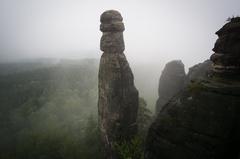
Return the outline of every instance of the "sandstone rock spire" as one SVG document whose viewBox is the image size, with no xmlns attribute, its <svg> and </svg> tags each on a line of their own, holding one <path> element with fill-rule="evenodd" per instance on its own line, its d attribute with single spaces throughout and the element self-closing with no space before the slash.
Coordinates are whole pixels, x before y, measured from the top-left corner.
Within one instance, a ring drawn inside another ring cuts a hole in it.
<svg viewBox="0 0 240 159">
<path fill-rule="evenodd" d="M 104 12 L 101 16 L 101 22 L 100 29 L 103 33 L 101 40 L 100 48 L 103 52 L 100 62 L 99 75 L 99 98 L 98 102 L 99 124 L 100 129 L 101 133 L 101 138 L 103 142 L 105 149 L 106 158 L 111 159 L 117 158 L 114 149 L 114 144 L 120 142 L 124 140 L 128 140 L 136 134 L 137 130 L 137 126 L 136 122 L 138 107 L 138 92 L 134 85 L 134 78 L 130 67 L 123 52 L 125 48 L 124 43 L 123 37 L 124 25 L 122 21 L 123 19 L 121 15 L 118 11 L 113 10 L 109 10 Z"/>
<path fill-rule="evenodd" d="M 159 86 L 158 91 L 159 97 L 156 104 L 156 113 L 160 112 L 160 111 L 162 108 L 170 99 L 184 88 L 184 84 L 186 79 L 185 68 L 184 70 L 184 65 L 181 60 L 173 60 L 175 61 L 171 61 L 166 64 L 164 69 L 162 72 L 159 82 Z"/>
</svg>

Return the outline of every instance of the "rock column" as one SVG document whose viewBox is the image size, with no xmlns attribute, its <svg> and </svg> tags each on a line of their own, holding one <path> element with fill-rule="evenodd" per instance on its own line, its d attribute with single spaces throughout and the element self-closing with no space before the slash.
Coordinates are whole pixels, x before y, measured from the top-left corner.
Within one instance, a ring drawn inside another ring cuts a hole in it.
<svg viewBox="0 0 240 159">
<path fill-rule="evenodd" d="M 156 104 L 156 114 L 159 113 L 162 108 L 170 99 L 184 88 L 184 84 L 186 79 L 185 68 L 184 70 L 184 65 L 181 60 L 175 60 L 166 64 L 166 65 L 161 75 L 159 82 L 159 86 L 158 91 L 159 97 Z"/>
<path fill-rule="evenodd" d="M 99 75 L 99 98 L 98 102 L 99 124 L 100 129 L 101 133 L 101 137 L 103 144 L 105 148 L 105 152 L 106 158 L 111 159 L 117 158 L 116 152 L 114 150 L 114 144 L 125 140 L 129 140 L 136 134 L 137 130 L 137 126 L 136 122 L 138 107 L 138 92 L 134 85 L 134 78 L 130 67 L 123 52 L 125 48 L 124 43 L 123 37 L 124 25 L 122 21 L 123 20 L 121 15 L 118 11 L 110 10 L 105 12 L 101 16 L 100 20 L 101 22 L 100 29 L 103 33 L 101 40 L 100 48 L 103 52 L 100 62 Z"/>
</svg>

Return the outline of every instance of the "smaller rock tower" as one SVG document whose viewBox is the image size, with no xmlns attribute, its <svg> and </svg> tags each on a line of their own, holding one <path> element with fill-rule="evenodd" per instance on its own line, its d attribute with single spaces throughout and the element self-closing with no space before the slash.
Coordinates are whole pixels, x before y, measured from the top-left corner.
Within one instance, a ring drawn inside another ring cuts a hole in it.
<svg viewBox="0 0 240 159">
<path fill-rule="evenodd" d="M 123 141 L 128 141 L 136 134 L 137 130 L 137 126 L 136 122 L 138 107 L 138 92 L 134 85 L 134 78 L 130 67 L 123 52 L 125 48 L 124 43 L 123 37 L 124 25 L 122 21 L 123 19 L 121 15 L 118 11 L 112 10 L 104 12 L 101 16 L 101 22 L 100 29 L 103 33 L 100 46 L 102 51 L 104 52 L 101 57 L 99 71 L 99 98 L 98 102 L 99 120 L 99 125 L 101 133 L 101 137 L 105 148 L 105 154 L 107 159 L 116 159 L 117 157 L 116 153 L 114 149 L 114 144 Z"/>
<path fill-rule="evenodd" d="M 159 86 L 158 91 L 159 97 L 156 104 L 156 113 L 160 112 L 160 111 L 162 108 L 170 99 L 184 88 L 184 84 L 186 79 L 185 68 L 184 70 L 184 65 L 181 60 L 175 60 L 166 64 L 164 69 L 162 72 L 159 82 Z"/>
<path fill-rule="evenodd" d="M 218 31 L 215 33 L 217 34 L 219 38 L 217 40 L 213 49 L 214 53 L 211 57 L 211 61 L 213 61 L 213 71 L 215 74 L 224 75 L 239 75 L 240 71 L 240 17 L 235 17 L 237 18 L 233 18 Z"/>
</svg>

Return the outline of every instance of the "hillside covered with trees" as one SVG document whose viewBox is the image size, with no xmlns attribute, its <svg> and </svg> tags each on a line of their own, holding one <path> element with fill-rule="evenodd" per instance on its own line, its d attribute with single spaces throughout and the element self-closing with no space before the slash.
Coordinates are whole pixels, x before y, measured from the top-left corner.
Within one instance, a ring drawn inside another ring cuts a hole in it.
<svg viewBox="0 0 240 159">
<path fill-rule="evenodd" d="M 0 159 L 12 159 L 16 158 L 21 159 L 74 159 L 80 156 L 84 159 L 95 159 L 102 158 L 102 154 L 99 137 L 99 133 L 97 121 L 97 86 L 98 64 L 97 60 L 93 59 L 86 59 L 82 60 L 63 60 L 56 62 L 40 62 L 5 64 L 1 64 L 5 68 L 9 68 L 9 72 L 4 69 L 4 72 L 0 72 L 0 126 Z M 141 98 L 140 102 L 142 106 L 140 110 L 138 121 L 141 125 L 140 133 L 143 137 L 146 133 L 147 127 L 150 123 L 151 112 L 146 107 L 145 101 Z M 118 145 L 118 149 L 123 152 L 127 149 L 126 145 Z M 137 145 L 141 144 L 139 139 Z"/>
</svg>

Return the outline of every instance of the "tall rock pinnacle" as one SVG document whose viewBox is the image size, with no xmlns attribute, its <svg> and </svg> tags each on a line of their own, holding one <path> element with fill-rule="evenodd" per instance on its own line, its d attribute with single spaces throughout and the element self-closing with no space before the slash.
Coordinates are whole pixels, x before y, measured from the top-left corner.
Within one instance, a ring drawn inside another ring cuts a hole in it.
<svg viewBox="0 0 240 159">
<path fill-rule="evenodd" d="M 136 122 L 138 107 L 138 92 L 134 85 L 134 78 L 130 67 L 123 52 L 125 48 L 124 43 L 123 37 L 124 25 L 122 21 L 123 19 L 121 15 L 118 11 L 110 10 L 104 12 L 101 16 L 101 22 L 100 29 L 103 33 L 100 46 L 103 53 L 101 57 L 100 63 L 99 74 L 99 98 L 98 103 L 99 123 L 101 134 L 101 136 L 105 149 L 106 158 L 111 159 L 116 159 L 116 153 L 114 150 L 114 144 L 120 142 L 124 140 L 128 140 L 136 134 L 137 130 L 137 126 Z"/>
</svg>

